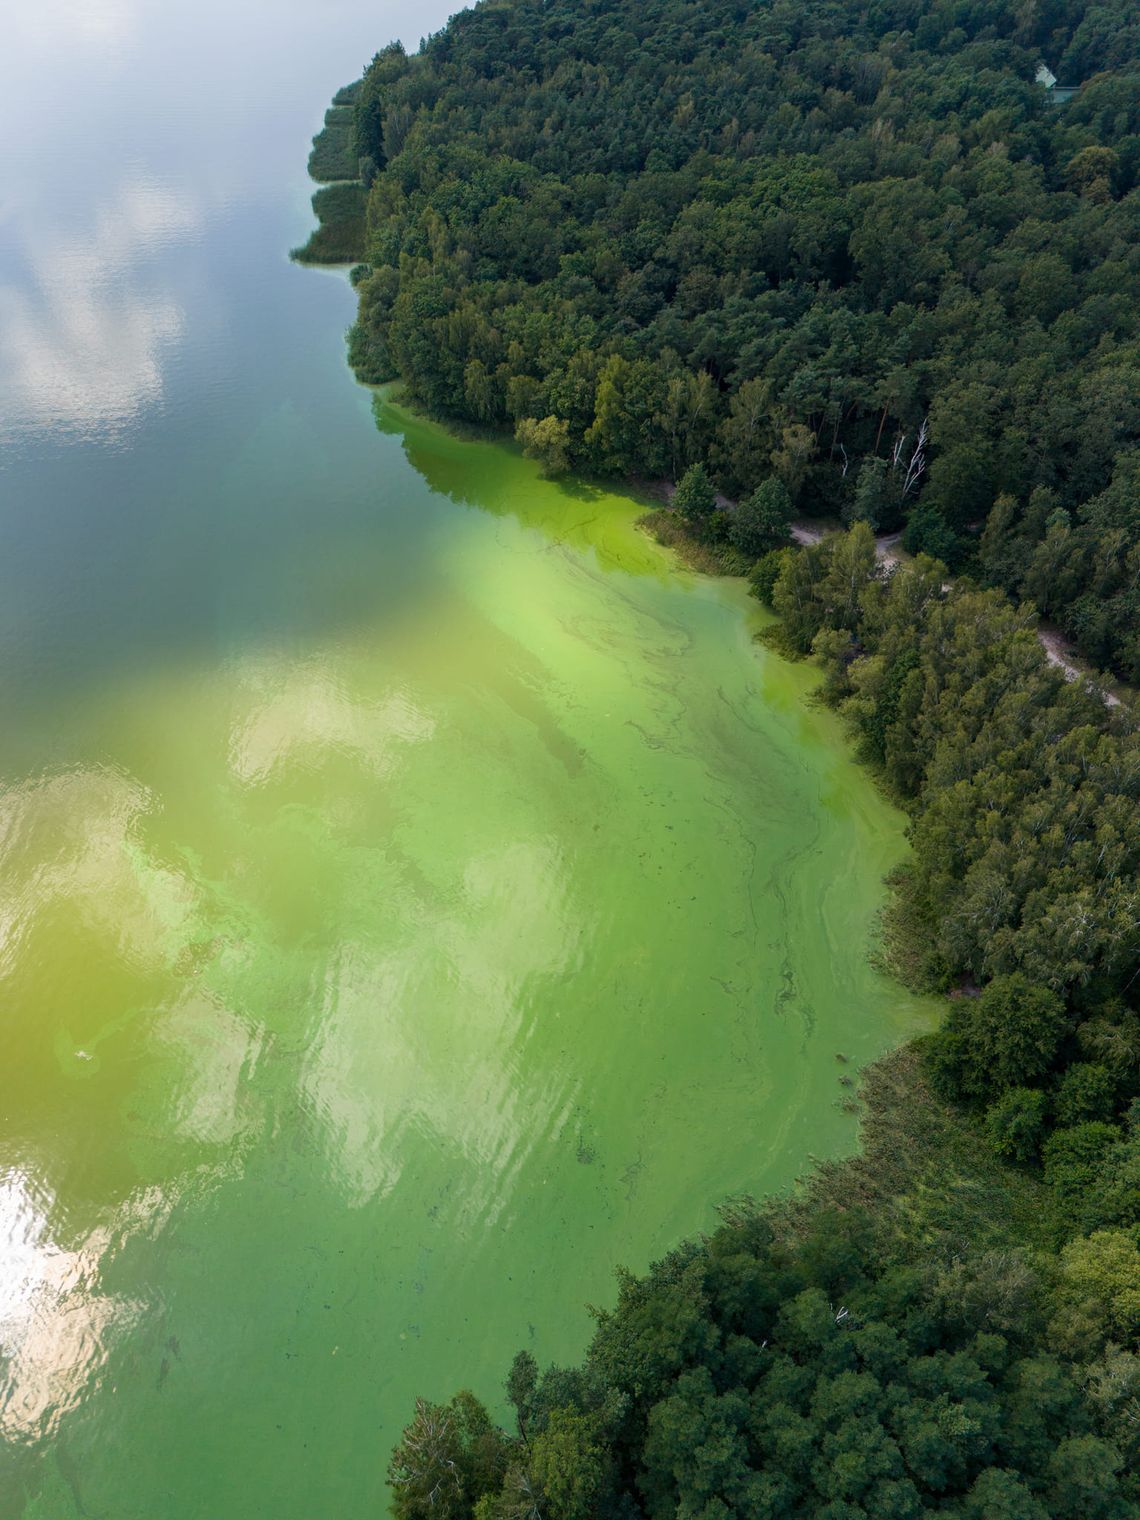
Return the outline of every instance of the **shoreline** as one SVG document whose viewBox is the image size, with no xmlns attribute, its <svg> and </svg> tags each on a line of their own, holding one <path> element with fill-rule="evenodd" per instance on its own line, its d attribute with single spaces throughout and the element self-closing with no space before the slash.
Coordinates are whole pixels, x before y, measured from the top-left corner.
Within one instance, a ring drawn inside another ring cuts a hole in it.
<svg viewBox="0 0 1140 1520">
<path fill-rule="evenodd" d="M 852 739 L 836 713 L 817 699 L 823 676 L 810 661 L 796 658 L 763 636 L 779 622 L 765 605 L 748 593 L 746 571 L 711 563 L 703 547 L 684 535 L 674 541 L 662 536 L 654 518 L 660 514 L 678 520 L 668 504 L 676 485 L 664 479 L 590 477 L 571 472 L 555 477 L 544 477 L 553 487 L 561 484 L 622 498 L 636 514 L 630 524 L 639 536 L 645 536 L 665 558 L 672 574 L 695 577 L 710 585 L 721 582 L 751 648 L 760 643 L 765 657 L 778 660 L 783 666 L 806 673 L 795 698 L 812 722 L 826 714 L 829 743 L 843 760 L 854 767 L 877 798 L 905 818 L 907 810 L 882 786 L 880 778 L 857 755 Z M 455 443 L 505 449 L 515 456 L 524 457 L 522 448 L 508 431 L 437 415 L 407 394 L 402 378 L 372 384 L 357 378 L 355 382 L 371 395 L 373 409 L 386 408 L 400 427 L 415 423 L 436 430 Z M 898 862 L 884 878 L 873 935 L 865 947 L 863 960 L 877 975 L 885 976 L 907 996 L 928 999 L 938 1007 L 933 1024 L 891 1046 L 859 1071 L 859 1081 L 881 1063 L 906 1052 L 945 1017 L 949 994 L 911 986 L 892 963 L 882 922 L 892 903 L 890 876 L 902 862 Z M 303 264 L 343 276 L 356 265 Z M 814 1158 L 808 1153 L 807 1164 L 814 1168 Z"/>
<path fill-rule="evenodd" d="M 851 154 L 835 193 L 791 220 L 836 253 L 791 268 L 783 249 L 759 258 L 766 205 L 730 197 L 742 158 L 784 154 L 785 137 L 713 139 L 699 110 L 722 63 L 709 46 L 676 113 L 678 166 L 716 164 L 716 181 L 678 181 L 675 205 L 638 239 L 628 203 L 568 190 L 562 203 L 517 189 L 515 218 L 477 197 L 461 209 L 424 143 L 484 151 L 517 139 L 527 173 L 551 168 L 526 110 L 566 90 L 550 63 L 563 39 L 538 22 L 523 91 L 489 68 L 487 108 L 470 110 L 456 67 L 501 55 L 474 21 L 420 65 L 434 102 L 423 140 L 402 135 L 389 79 L 379 54 L 366 77 L 355 139 L 390 178 L 376 190 L 349 356 L 359 380 L 402 372 L 426 402 L 376 402 L 381 431 L 412 428 L 407 457 L 457 501 L 511 514 L 562 544 L 567 517 L 499 450 L 509 490 L 459 440 L 490 441 L 553 471 L 570 463 L 679 479 L 619 477 L 582 511 L 586 534 L 617 545 L 640 498 L 650 507 L 634 524 L 709 602 L 765 608 L 759 669 L 801 669 L 799 682 L 740 681 L 735 629 L 719 615 L 688 665 L 654 642 L 661 689 L 689 699 L 685 744 L 711 778 L 729 746 L 742 801 L 715 847 L 723 931 L 758 878 L 725 875 L 741 844 L 760 850 L 776 810 L 806 852 L 816 817 L 778 792 L 756 812 L 776 751 L 810 780 L 804 707 L 827 713 L 827 741 L 883 805 L 910 821 L 899 863 L 885 875 L 887 811 L 870 807 L 839 868 L 821 846 L 815 915 L 781 918 L 797 1013 L 806 991 L 829 1019 L 840 992 L 839 1044 L 901 990 L 928 997 L 931 1032 L 900 1024 L 893 1044 L 868 1060 L 864 1041 L 835 1056 L 859 1130 L 851 1152 L 822 1161 L 806 1145 L 828 1143 L 827 1113 L 813 1099 L 788 1149 L 798 1175 L 787 1185 L 759 1159 L 773 1116 L 760 1097 L 739 1118 L 756 1196 L 721 1203 L 722 1231 L 685 1240 L 641 1281 L 623 1277 L 583 1365 L 648 1416 L 647 1428 L 600 1416 L 601 1449 L 616 1466 L 596 1483 L 621 1502 L 675 1494 L 728 1511 L 758 1475 L 796 1476 L 781 1450 L 742 1449 L 733 1484 L 685 1474 L 664 1442 L 687 1424 L 722 1434 L 720 1411 L 697 1409 L 688 1363 L 706 1367 L 718 1399 L 729 1386 L 720 1353 L 678 1357 L 648 1396 L 623 1361 L 644 1330 L 642 1283 L 675 1309 L 673 1262 L 713 1261 L 710 1323 L 739 1332 L 738 1300 L 722 1315 L 716 1295 L 727 1255 L 750 1286 L 773 1236 L 803 1248 L 820 1313 L 820 1345 L 868 1310 L 843 1295 L 890 1282 L 868 1311 L 926 1356 L 968 1351 L 1016 1431 L 1021 1390 L 1006 1353 L 1051 1358 L 1073 1385 L 1074 1430 L 1117 1435 L 1094 1383 L 1097 1354 L 1140 1342 L 1111 1302 L 1084 1323 L 1094 1261 L 1109 1248 L 1136 1280 L 1135 1203 L 1118 1183 L 1135 1160 L 1137 1020 L 1129 951 L 1135 949 L 1135 693 L 1084 667 L 1040 606 L 1065 622 L 1095 658 L 1134 675 L 1128 605 L 1117 599 L 1117 626 L 1091 623 L 1081 601 L 1095 558 L 1083 523 L 1079 564 L 1062 587 L 1039 567 L 1025 473 L 996 470 L 963 406 L 961 455 L 942 413 L 945 374 L 967 355 L 1002 365 L 991 394 L 1022 420 L 1018 347 L 989 342 L 989 323 L 910 333 L 887 360 L 882 345 L 908 312 L 934 310 L 986 260 L 946 229 L 927 258 L 928 199 L 964 182 L 940 157 L 936 187 L 925 180 L 921 150 L 891 175 Z M 1041 1464 L 993 1447 L 958 1482 L 906 1455 L 918 1514 L 941 1512 L 956 1486 L 979 1514 L 1013 1482 L 1035 1513 L 1055 1512 Z M 736 937 L 750 995 L 739 1020 L 758 1044 L 773 1041 L 770 912 L 786 881 L 773 869 Z M 554 169 L 598 156 L 618 193 L 659 196 L 657 161 L 606 150 L 609 119 L 583 113 L 577 138 L 566 132 Z M 519 1437 L 502 1432 L 507 1497 L 524 1477 L 541 1496 L 545 1470 L 527 1439 L 533 1383 L 515 1403 Z M 663 1012 L 691 1017 L 699 943 L 683 932 Z M 630 750 L 625 771 L 679 824 L 688 784 L 662 789 L 646 752 Z M 735 716 L 762 736 L 778 703 L 784 730 L 767 751 L 723 732 L 726 693 Z M 1090 448 L 1085 485 L 1109 457 L 1114 489 L 1106 520 L 1127 523 L 1115 452 Z M 944 51 L 929 39 L 915 44 L 915 78 L 941 84 Z M 821 129 L 812 168 L 830 172 L 847 118 Z M 593 1405 L 574 1391 L 544 1408 L 544 1417 L 592 1418 Z M 803 87 L 795 63 L 779 74 L 771 105 L 782 113 Z M 649 38 L 637 40 L 661 87 L 676 61 Z M 877 94 L 850 107 L 878 154 Z M 632 663 L 642 640 L 613 618 L 609 647 Z M 878 932 L 861 943 L 868 876 L 878 877 Z M 818 1049 L 805 1043 L 782 1076 L 806 1084 Z M 426 446 L 428 425 L 457 440 L 440 471 Z M 634 120 L 643 94 L 639 60 L 621 79 Z M 1019 291 L 1004 320 L 1043 325 Z M 767 1369 L 736 1376 L 742 1399 L 754 1399 Z M 897 181 L 923 181 L 911 202 L 887 197 Z M 941 128 L 907 108 L 918 120 L 912 151 Z M 389 1473 L 400 1483 L 414 1468 L 398 1446 Z M 1136 1436 L 1125 1429 L 1110 1457 L 1121 1468 Z M 566 492 L 588 500 L 587 479 L 566 472 Z M 733 1129 L 727 1106 L 707 1132 L 711 1141 Z M 793 1361 L 806 1360 L 800 1321 L 789 1339 Z M 885 461 L 879 447 L 889 415 L 898 433 Z M 886 979 L 854 981 L 848 956 Z M 639 966 L 629 989 L 637 1000 L 653 985 Z M 481 175 L 443 157 L 458 185 Z M 729 258 L 737 221 L 754 237 Z M 456 426 L 446 410 L 499 423 Z M 856 516 L 907 527 L 880 535 Z M 756 1351 L 768 1351 L 770 1325 L 757 1323 Z M 788 523 L 797 502 L 820 517 Z M 927 473 L 930 415 L 939 445 Z M 1045 434 L 1052 461 L 1068 436 Z M 1097 206 L 1115 199 L 1106 170 Z"/>
<path fill-rule="evenodd" d="M 665 522 L 652 523 L 658 512 L 667 513 L 677 484 L 665 478 L 650 480 L 637 476 L 610 480 L 567 472 L 568 476 L 591 489 L 618 489 L 636 499 L 646 496 L 644 530 L 677 555 L 687 569 L 697 574 L 746 578 L 746 568 L 735 568 L 728 546 L 705 546 L 695 539 L 679 523 L 675 530 L 667 530 Z M 1097 693 L 1109 709 L 1133 705 L 1140 693 L 1107 672 L 1096 672 L 1082 660 L 1061 630 L 1041 619 L 1036 634 L 1050 664 L 1062 670 L 1068 682 L 1084 681 L 1087 689 Z M 352 271 L 367 264 L 362 244 L 351 257 L 322 257 L 309 251 L 323 235 L 335 237 L 336 220 L 322 214 L 321 196 L 358 186 L 366 206 L 368 192 L 361 178 L 319 179 L 309 170 L 309 181 L 317 186 L 310 199 L 317 224 L 304 244 L 290 251 L 289 258 L 304 267 L 344 272 L 351 282 Z M 499 442 L 515 442 L 508 429 L 482 428 L 465 420 L 437 416 L 407 399 L 402 404 L 415 414 L 422 414 L 459 437 L 470 437 Z M 889 572 L 911 557 L 901 547 L 903 530 L 876 535 L 876 558 Z M 842 525 L 800 518 L 791 524 L 792 545 L 804 546 L 817 543 L 829 533 L 842 530 Z M 336 92 L 329 109 L 344 110 L 346 98 L 359 89 L 360 80 Z M 359 383 L 376 392 L 386 386 L 403 385 L 402 378 L 373 383 L 357 378 Z M 723 493 L 717 494 L 717 507 L 724 511 L 737 505 Z M 314 148 L 328 128 L 327 122 L 313 139 Z M 958 578 L 952 576 L 945 586 L 954 585 Z"/>
</svg>

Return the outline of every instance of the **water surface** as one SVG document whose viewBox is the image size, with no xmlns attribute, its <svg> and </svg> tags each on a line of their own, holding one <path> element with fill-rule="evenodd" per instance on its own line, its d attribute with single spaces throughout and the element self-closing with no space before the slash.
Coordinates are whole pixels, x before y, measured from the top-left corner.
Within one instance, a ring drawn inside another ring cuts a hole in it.
<svg viewBox="0 0 1140 1520">
<path fill-rule="evenodd" d="M 885 870 L 903 853 L 901 823 L 850 760 L 832 719 L 803 701 L 813 678 L 753 644 L 759 614 L 737 587 L 687 577 L 635 529 L 636 504 L 583 486 L 549 484 L 511 449 L 465 442 L 372 401 L 343 367 L 348 285 L 285 261 L 307 227 L 304 153 L 327 98 L 388 36 L 442 20 L 348 1 L 317 8 L 54 0 L 18 22 L 1 66 L 6 140 L 21 144 L 0 205 L 0 1426 L 0 1517 L 24 1520 L 301 1520 L 382 1512 L 385 1455 L 416 1391 L 440 1397 L 466 1381 L 493 1400 L 513 1350 L 527 1344 L 541 1361 L 577 1355 L 618 1261 L 637 1267 L 713 1217 L 717 1198 L 788 1184 L 809 1159 L 853 1144 L 844 1075 L 915 1028 L 924 1010 L 870 970 L 865 956 Z"/>
</svg>

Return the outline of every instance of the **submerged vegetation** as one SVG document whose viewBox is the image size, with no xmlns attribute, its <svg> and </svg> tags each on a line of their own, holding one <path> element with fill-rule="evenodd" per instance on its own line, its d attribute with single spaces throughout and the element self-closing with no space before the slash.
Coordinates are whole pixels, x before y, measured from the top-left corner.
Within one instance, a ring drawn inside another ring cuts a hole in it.
<svg viewBox="0 0 1140 1520">
<path fill-rule="evenodd" d="M 355 112 L 351 105 L 334 105 L 326 112 L 324 128 L 314 139 L 308 165 L 309 175 L 316 181 L 325 183 L 358 178 L 358 165 L 355 153 Z"/>
<path fill-rule="evenodd" d="M 1140 749 L 1132 710 L 1049 664 L 1035 631 L 1039 614 L 1055 619 L 1092 663 L 1134 680 L 1140 669 L 1140 27 L 1126 0 L 958 3 L 688 0 L 494 0 L 458 17 L 414 58 L 391 46 L 372 61 L 353 104 L 356 207 L 325 200 L 310 257 L 351 246 L 361 303 L 349 355 L 364 380 L 403 379 L 412 397 L 442 417 L 509 429 L 550 474 L 572 469 L 678 482 L 655 526 L 715 567 L 749 571 L 788 651 L 813 656 L 866 761 L 911 817 L 912 857 L 894 881 L 884 940 L 897 975 L 953 995 L 941 1030 L 866 1074 L 863 1156 L 818 1170 L 793 1200 L 734 1208 L 711 1239 L 684 1244 L 640 1279 L 624 1275 L 580 1368 L 539 1370 L 521 1353 L 507 1380 L 517 1431 L 501 1431 L 471 1394 L 418 1409 L 391 1461 L 396 1515 L 499 1519 L 660 1516 L 1090 1520 L 1140 1515 Z M 848 531 L 788 548 L 793 514 L 843 521 Z M 913 560 L 887 567 L 876 554 L 875 531 L 898 531 Z M 1079 91 L 1061 106 L 1036 79 L 1042 61 Z"/>
<path fill-rule="evenodd" d="M 359 247 L 365 221 L 366 193 L 359 181 L 348 180 L 325 185 L 313 196 L 313 206 L 320 222 L 303 249 L 297 250 L 295 256 L 311 263 L 344 264 L 353 262 Z"/>
</svg>

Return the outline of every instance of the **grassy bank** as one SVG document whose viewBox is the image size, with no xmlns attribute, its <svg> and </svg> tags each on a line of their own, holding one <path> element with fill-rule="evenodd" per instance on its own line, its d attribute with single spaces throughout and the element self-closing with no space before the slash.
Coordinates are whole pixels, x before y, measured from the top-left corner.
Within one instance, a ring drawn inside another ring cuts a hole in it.
<svg viewBox="0 0 1140 1520">
<path fill-rule="evenodd" d="M 938 1098 L 930 1087 L 921 1056 L 921 1042 L 916 1040 L 882 1058 L 863 1073 L 858 1092 L 863 1107 L 858 1154 L 844 1160 L 817 1162 L 794 1196 L 771 1202 L 768 1211 L 778 1231 L 793 1237 L 804 1237 L 820 1212 L 862 1210 L 874 1224 L 883 1253 L 905 1257 L 926 1254 L 934 1243 L 951 1252 L 969 1242 L 974 1249 L 1052 1249 L 1063 1232 L 1046 1186 L 1034 1172 L 1005 1166 L 979 1138 L 977 1126 L 959 1109 Z"/>
<path fill-rule="evenodd" d="M 704 542 L 692 532 L 679 511 L 663 506 L 648 513 L 639 520 L 639 525 L 660 544 L 673 550 L 687 567 L 697 572 L 717 576 L 728 575 L 742 577 L 748 573 L 750 565 L 746 558 L 728 544 L 711 544 Z"/>
</svg>

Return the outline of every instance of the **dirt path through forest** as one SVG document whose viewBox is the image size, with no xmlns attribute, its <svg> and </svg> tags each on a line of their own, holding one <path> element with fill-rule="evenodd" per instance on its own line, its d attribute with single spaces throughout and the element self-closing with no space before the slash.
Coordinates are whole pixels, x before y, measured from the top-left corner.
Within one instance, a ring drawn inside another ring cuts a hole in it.
<svg viewBox="0 0 1140 1520">
<path fill-rule="evenodd" d="M 1074 663 L 1073 652 L 1062 634 L 1054 628 L 1038 627 L 1038 636 L 1050 663 L 1061 669 L 1069 681 L 1086 680 L 1093 689 L 1097 690 L 1109 707 L 1121 706 L 1119 697 L 1099 686 L 1088 671 Z M 901 532 L 876 537 L 876 557 L 886 568 L 893 568 L 900 563 L 900 556 L 894 552 L 901 540 Z M 803 545 L 818 543 L 823 537 L 826 530 L 815 525 L 801 522 L 791 526 L 791 536 L 796 543 Z"/>
</svg>

